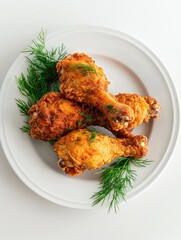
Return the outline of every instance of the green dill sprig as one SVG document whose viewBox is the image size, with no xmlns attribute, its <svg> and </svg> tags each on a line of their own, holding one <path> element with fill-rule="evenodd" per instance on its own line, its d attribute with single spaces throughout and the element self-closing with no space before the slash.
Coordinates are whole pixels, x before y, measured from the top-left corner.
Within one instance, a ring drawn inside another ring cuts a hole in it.
<svg viewBox="0 0 181 240">
<path fill-rule="evenodd" d="M 29 132 L 31 129 L 31 127 L 28 122 L 24 122 L 24 124 L 20 129 L 22 132 L 30 134 L 29 133 Z"/>
<path fill-rule="evenodd" d="M 93 73 L 93 74 L 97 74 L 96 70 L 91 66 L 90 65 L 82 64 L 76 64 L 78 65 L 73 65 L 72 64 L 71 69 L 81 69 L 81 72 L 83 76 L 86 76 L 87 75 L 89 71 Z"/>
<path fill-rule="evenodd" d="M 125 200 L 125 197 L 128 189 L 133 187 L 133 182 L 135 182 L 137 176 L 136 171 L 131 168 L 133 164 L 137 167 L 145 167 L 151 163 L 151 161 L 142 159 L 135 159 L 132 157 L 120 157 L 108 167 L 103 168 L 96 173 L 96 174 L 100 174 L 99 181 L 99 191 L 93 194 L 92 198 L 93 200 L 93 206 L 99 204 L 99 202 L 102 206 L 107 199 L 109 202 L 109 206 L 108 211 L 109 211 L 113 208 L 116 213 L 119 208 L 119 204 L 121 200 Z"/>
<path fill-rule="evenodd" d="M 58 75 L 56 71 L 56 65 L 58 61 L 65 57 L 67 53 L 63 44 L 60 48 L 53 48 L 50 50 L 46 50 L 46 32 L 42 31 L 38 34 L 37 41 L 33 41 L 32 40 L 33 44 L 22 52 L 28 53 L 27 59 L 28 61 L 28 66 L 26 75 L 22 73 L 17 79 L 16 77 L 17 85 L 21 93 L 27 98 L 28 103 L 26 106 L 26 102 L 19 99 L 17 99 L 18 106 L 21 112 L 27 112 L 27 106 L 30 108 L 33 104 L 37 102 L 42 96 L 48 92 L 58 90 Z"/>
<path fill-rule="evenodd" d="M 85 112 L 81 112 L 81 114 L 79 114 L 85 118 L 83 121 L 86 123 L 91 123 L 93 121 L 92 116 L 92 115 Z"/>
<path fill-rule="evenodd" d="M 27 58 L 28 64 L 27 73 L 25 74 L 22 73 L 19 77 L 16 77 L 17 86 L 20 91 L 25 97 L 28 100 L 26 101 L 20 99 L 16 99 L 16 103 L 20 111 L 21 115 L 29 115 L 28 112 L 32 105 L 36 103 L 43 95 L 51 91 L 59 91 L 58 75 L 56 71 L 56 66 L 57 62 L 64 58 L 68 54 L 63 44 L 60 48 L 53 48 L 49 50 L 46 47 L 46 32 L 42 30 L 39 34 L 36 41 L 32 41 L 33 44 L 22 52 L 28 54 Z M 22 132 L 27 132 L 27 125 L 21 128 Z"/>
<path fill-rule="evenodd" d="M 111 113 L 115 113 L 116 111 L 113 105 L 109 104 L 106 104 L 107 111 Z"/>
<path fill-rule="evenodd" d="M 56 66 L 57 62 L 64 58 L 67 54 L 67 50 L 66 52 L 65 47 L 62 43 L 62 47 L 53 48 L 50 50 L 46 49 L 46 32 L 42 30 L 38 35 L 37 40 L 38 41 L 31 41 L 34 43 L 22 52 L 26 53 L 30 56 L 26 58 L 28 59 L 30 65 L 32 65 L 34 71 L 36 71 L 35 74 L 40 76 L 44 81 L 48 83 L 48 87 L 50 87 L 53 82 L 57 82 L 58 78 L 58 76 L 56 70 Z"/>
<path fill-rule="evenodd" d="M 29 135 L 30 135 L 29 131 L 31 130 L 31 127 L 28 122 L 24 122 L 24 124 L 20 129 L 21 131 L 28 134 Z M 58 142 L 58 139 L 54 139 L 47 141 L 53 146 L 54 145 L 57 140 Z"/>
<path fill-rule="evenodd" d="M 54 140 L 49 140 L 49 143 L 53 146 L 54 145 L 57 140 L 58 142 L 58 139 L 52 139 Z"/>
<path fill-rule="evenodd" d="M 28 102 L 23 101 L 25 100 L 15 99 L 16 101 L 16 103 L 18 107 L 21 114 L 21 115 L 25 116 L 29 116 L 28 112 L 31 106 L 32 106 L 32 102 L 28 101 Z"/>
<path fill-rule="evenodd" d="M 89 141 L 89 145 L 93 144 L 92 143 L 96 138 L 98 133 L 96 129 L 94 128 L 90 129 L 88 129 L 91 135 L 89 137 L 88 135 Z"/>
</svg>

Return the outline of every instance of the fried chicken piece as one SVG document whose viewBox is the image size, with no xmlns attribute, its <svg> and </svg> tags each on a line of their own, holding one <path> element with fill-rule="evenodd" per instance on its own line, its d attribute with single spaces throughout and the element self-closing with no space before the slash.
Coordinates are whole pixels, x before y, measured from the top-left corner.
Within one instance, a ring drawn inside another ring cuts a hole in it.
<svg viewBox="0 0 181 240">
<path fill-rule="evenodd" d="M 107 120 L 107 119 L 103 117 L 102 113 L 97 109 L 93 107 L 77 103 L 67 99 L 60 93 L 56 92 L 49 92 L 42 97 L 38 102 L 31 107 L 29 111 L 30 119 L 29 123 L 31 127 L 29 134 L 34 138 L 40 140 L 47 141 L 56 139 L 61 136 L 69 132 L 74 129 L 84 128 L 91 125 L 99 125 L 103 126 Z"/>
<path fill-rule="evenodd" d="M 95 107 L 99 109 L 107 118 L 113 130 L 117 131 L 127 127 L 129 123 L 133 117 L 133 109 L 127 105 L 119 102 L 117 100 L 113 95 L 109 93 L 108 88 L 109 81 L 107 79 L 104 73 L 102 68 L 98 67 L 94 62 L 92 58 L 83 53 L 75 53 L 68 56 L 59 62 L 57 64 L 57 72 L 59 76 L 59 80 L 61 83 L 60 87 L 62 91 L 66 98 L 79 102 L 83 102 Z"/>
<path fill-rule="evenodd" d="M 151 118 L 156 118 L 154 119 L 158 118 L 159 113 L 161 108 L 160 105 L 157 100 L 149 96 L 145 96 L 144 99 L 147 103 L 149 106 L 147 118 L 144 119 L 144 122 L 148 122 Z"/>
<path fill-rule="evenodd" d="M 46 94 L 34 105 L 33 105 L 29 111 L 31 118 L 30 122 L 31 129 L 29 133 L 33 138 L 45 141 L 52 140 L 57 138 L 74 129 L 84 128 L 91 125 L 95 125 L 104 127 L 108 129 L 114 133 L 118 137 L 128 137 L 132 134 L 126 130 L 122 129 L 121 131 L 113 131 L 106 117 L 96 108 L 83 104 L 79 104 L 74 102 L 70 100 L 65 99 L 63 95 L 55 92 L 51 92 Z M 148 122 L 152 118 L 157 118 L 159 113 L 160 107 L 159 103 L 153 98 L 149 97 L 142 97 L 135 94 L 118 94 L 116 97 L 119 101 L 129 105 L 134 109 L 134 116 L 128 126 L 128 129 L 131 130 L 143 122 Z"/>
<path fill-rule="evenodd" d="M 114 159 L 120 156 L 125 156 L 123 157 L 131 156 L 135 158 L 140 158 L 145 156 L 148 150 L 147 145 L 147 138 L 142 135 L 135 136 L 130 138 L 125 138 L 121 139 L 117 138 L 112 138 L 106 135 L 101 134 L 94 131 L 90 131 L 86 129 L 79 130 L 75 130 L 69 133 L 58 140 L 54 145 L 54 149 L 57 153 L 59 158 L 58 161 L 58 166 L 66 173 L 73 176 L 81 174 L 86 169 L 90 170 L 94 170 L 99 168 L 105 164 L 109 163 Z"/>
<path fill-rule="evenodd" d="M 46 94 L 35 104 L 30 108 L 29 113 L 31 118 L 29 122 L 31 129 L 29 132 L 32 137 L 41 140 L 46 141 L 55 139 L 63 134 L 64 134 L 70 130 L 79 128 L 78 127 L 77 123 L 83 119 L 81 115 L 82 110 L 80 106 L 76 103 L 63 98 L 61 94 L 55 92 L 51 92 Z"/>
<path fill-rule="evenodd" d="M 144 122 L 148 123 L 151 118 L 158 118 L 158 115 L 160 111 L 160 106 L 158 102 L 154 98 L 146 96 L 147 97 L 140 96 L 136 94 L 122 93 L 124 94 L 119 94 L 115 96 L 119 102 L 129 105 L 134 111 L 134 114 L 132 120 L 128 124 L 127 130 L 131 131 L 137 126 L 138 126 Z"/>
</svg>

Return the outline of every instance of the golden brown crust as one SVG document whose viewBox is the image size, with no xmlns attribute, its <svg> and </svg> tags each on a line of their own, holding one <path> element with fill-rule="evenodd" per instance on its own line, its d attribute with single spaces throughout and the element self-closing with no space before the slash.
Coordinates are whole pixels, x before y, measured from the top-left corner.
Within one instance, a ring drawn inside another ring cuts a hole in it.
<svg viewBox="0 0 181 240">
<path fill-rule="evenodd" d="M 98 67 L 90 57 L 83 53 L 76 53 L 66 57 L 57 64 L 57 71 L 59 75 L 59 79 L 61 83 L 61 90 L 66 98 L 79 102 L 84 102 L 88 104 L 98 108 L 105 115 L 109 121 L 112 128 L 116 131 L 127 127 L 127 122 L 131 120 L 133 116 L 133 112 L 132 108 L 125 104 L 118 102 L 117 99 L 108 92 L 108 86 L 109 82 L 106 77 L 104 73 L 102 68 Z M 90 70 L 86 70 L 80 66 L 84 66 Z"/>
<path fill-rule="evenodd" d="M 160 107 L 161 109 L 160 105 L 157 100 L 149 96 L 145 96 L 144 99 L 147 103 L 149 106 L 148 112 L 148 116 L 144 119 L 144 122 L 148 122 L 150 119 L 151 118 L 156 118 L 154 119 L 158 118 L 159 113 L 160 111 Z"/>
<path fill-rule="evenodd" d="M 31 115 L 30 126 L 31 126 L 30 135 L 34 138 L 45 141 L 55 139 L 65 133 L 73 129 L 79 128 L 78 127 L 77 123 L 83 120 L 83 116 L 81 116 L 82 108 L 77 104 L 62 97 L 61 93 L 50 92 L 45 95 L 34 105 L 33 105 L 29 111 L 30 117 Z"/>
<path fill-rule="evenodd" d="M 96 108 L 90 106 L 85 104 L 79 104 L 74 102 L 70 100 L 65 99 L 63 95 L 59 93 L 51 92 L 45 95 L 34 105 L 32 107 L 29 112 L 31 117 L 30 124 L 31 128 L 30 135 L 34 138 L 45 141 L 55 139 L 68 132 L 74 129 L 83 128 L 92 125 L 96 125 L 104 127 L 112 131 L 115 136 L 120 137 L 128 137 L 132 136 L 131 130 L 143 122 L 148 122 L 150 118 L 154 117 L 158 115 L 159 104 L 156 100 L 150 97 L 144 97 L 139 96 L 135 94 L 118 94 L 116 97 L 119 101 L 127 104 L 131 106 L 134 110 L 134 116 L 130 122 L 127 129 L 123 129 L 119 131 L 114 131 L 106 117 Z M 155 114 L 153 114 L 155 104 L 156 106 Z M 145 98 L 148 99 L 146 103 Z"/>
<path fill-rule="evenodd" d="M 59 158 L 58 164 L 61 169 L 65 172 L 70 175 L 77 175 L 81 173 L 86 169 L 91 170 L 97 169 L 104 165 L 109 163 L 117 157 L 122 156 L 132 156 L 136 158 L 144 157 L 148 150 L 147 145 L 147 139 L 145 136 L 141 135 L 126 139 L 122 139 L 112 138 L 106 135 L 101 134 L 97 134 L 94 140 L 90 143 L 91 136 L 91 132 L 85 128 L 80 130 L 75 130 L 62 137 L 61 139 L 54 144 L 54 149 L 57 153 Z"/>
<path fill-rule="evenodd" d="M 144 99 L 144 98 L 136 94 L 132 94 L 124 93 L 125 94 L 120 94 L 116 95 L 116 97 L 118 100 L 118 101 L 126 104 L 130 106 L 134 111 L 134 115 L 132 121 L 129 122 L 128 129 L 132 130 L 133 129 L 137 126 L 138 126 L 142 123 L 143 123 L 145 118 L 147 117 L 148 113 L 149 106 L 147 102 Z"/>
</svg>

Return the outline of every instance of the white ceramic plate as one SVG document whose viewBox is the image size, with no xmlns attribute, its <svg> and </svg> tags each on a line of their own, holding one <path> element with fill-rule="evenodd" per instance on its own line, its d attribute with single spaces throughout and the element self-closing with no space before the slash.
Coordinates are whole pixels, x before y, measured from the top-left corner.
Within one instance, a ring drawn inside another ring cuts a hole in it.
<svg viewBox="0 0 181 240">
<path fill-rule="evenodd" d="M 139 42 L 128 35 L 112 30 L 106 28 L 92 27 L 81 27 L 62 31 L 54 34 L 47 38 L 47 47 L 56 47 L 64 43 L 69 53 L 78 52 L 84 52 L 91 56 L 95 59 L 97 65 L 102 66 L 110 82 L 110 91 L 114 94 L 121 92 L 137 93 L 141 95 L 149 95 L 156 98 L 161 103 L 161 112 L 158 120 L 155 120 L 147 125 L 145 123 L 134 132 L 144 134 L 149 138 L 149 153 L 146 158 L 155 160 L 149 167 L 137 170 L 138 174 L 137 180 L 133 188 L 128 191 L 127 200 L 136 195 L 151 184 L 160 173 L 166 165 L 172 154 L 178 133 L 179 123 L 179 110 L 176 92 L 171 79 L 164 67 L 158 59 L 149 49 Z M 0 122 L 1 142 L 5 153 L 9 162 L 16 173 L 25 184 L 38 194 L 47 199 L 53 202 L 69 207 L 88 209 L 92 208 L 92 200 L 89 199 L 97 189 L 98 185 L 97 176 L 93 173 L 88 171 L 80 176 L 74 177 L 70 177 L 62 173 L 57 167 L 56 161 L 57 157 L 49 143 L 40 142 L 32 139 L 27 135 L 22 133 L 19 129 L 22 125 L 23 118 L 19 113 L 18 109 L 15 103 L 15 98 L 22 98 L 22 97 L 16 86 L 15 76 L 19 76 L 21 72 L 26 72 L 27 63 L 23 55 L 20 55 L 9 70 L 2 86 L 0 100 Z"/>
</svg>

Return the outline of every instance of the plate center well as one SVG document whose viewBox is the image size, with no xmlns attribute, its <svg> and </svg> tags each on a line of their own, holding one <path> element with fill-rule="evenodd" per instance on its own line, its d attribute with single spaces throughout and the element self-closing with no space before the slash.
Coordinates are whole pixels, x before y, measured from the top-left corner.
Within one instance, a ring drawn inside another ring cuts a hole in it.
<svg viewBox="0 0 181 240">
<path fill-rule="evenodd" d="M 108 79 L 109 82 L 110 80 L 109 90 L 112 94 L 125 93 L 136 93 L 140 95 L 146 95 L 148 94 L 146 89 L 142 81 L 130 68 L 119 61 L 107 56 L 100 55 L 96 54 L 91 54 L 91 56 L 95 61 L 96 65 L 97 65 L 103 68 L 104 72 Z"/>
</svg>

